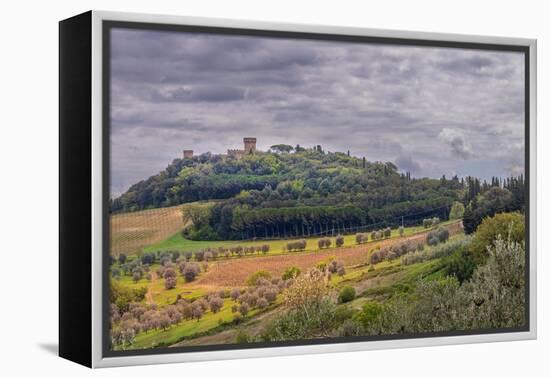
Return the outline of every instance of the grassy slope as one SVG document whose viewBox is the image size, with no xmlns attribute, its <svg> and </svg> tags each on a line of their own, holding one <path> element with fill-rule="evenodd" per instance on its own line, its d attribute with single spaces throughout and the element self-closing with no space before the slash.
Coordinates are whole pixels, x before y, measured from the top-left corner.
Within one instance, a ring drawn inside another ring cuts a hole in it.
<svg viewBox="0 0 550 378">
<path fill-rule="evenodd" d="M 333 276 L 332 283 L 336 289 L 349 285 L 358 288 L 358 298 L 344 305 L 359 309 L 367 302 L 373 300 L 381 300 L 394 293 L 402 290 L 422 278 L 431 278 L 441 273 L 441 258 L 411 265 L 402 266 L 399 259 L 392 261 L 384 261 L 376 265 L 376 269 L 370 272 L 366 266 L 349 270 L 343 277 Z M 179 342 L 192 339 L 192 345 L 203 345 L 207 339 L 209 344 L 221 342 L 227 342 L 228 336 L 234 337 L 237 331 L 224 335 L 231 330 L 221 329 L 221 336 L 200 336 L 200 333 L 211 331 L 216 332 L 215 328 L 219 325 L 216 319 L 222 318 L 226 323 L 232 320 L 231 312 L 219 315 L 207 313 L 203 319 L 204 323 L 199 326 L 197 322 L 192 320 L 182 326 L 178 325 L 167 331 L 156 331 L 157 343 L 161 342 L 165 345 Z M 260 322 L 264 325 L 259 327 L 257 323 L 251 322 L 238 327 L 249 334 L 255 334 L 265 326 L 271 320 L 268 316 L 265 321 Z M 134 348 L 140 348 L 147 347 L 143 340 L 150 342 L 155 338 L 138 335 Z M 368 280 L 372 284 L 367 290 L 360 290 L 361 284 Z M 252 311 L 249 316 L 252 320 L 256 314 Z M 189 328 L 195 322 L 199 328 Z M 276 310 L 277 306 L 272 306 L 270 311 Z M 231 300 L 225 300 L 231 304 Z M 255 332 L 249 332 L 253 328 Z"/>
<path fill-rule="evenodd" d="M 131 349 L 151 348 L 161 346 L 168 346 L 189 337 L 203 334 L 216 328 L 231 322 L 234 318 L 235 314 L 231 312 L 231 307 L 236 303 L 230 299 L 225 299 L 223 308 L 218 313 L 206 312 L 203 318 L 198 321 L 193 319 L 184 321 L 181 323 L 166 330 L 160 330 L 150 331 L 146 333 L 139 333 L 136 337 Z M 264 312 L 257 309 L 252 309 L 247 316 L 249 318 L 253 317 L 259 313 Z"/>
<path fill-rule="evenodd" d="M 377 299 L 382 299 L 393 293 L 404 289 L 422 277 L 437 275 L 440 269 L 440 260 L 433 260 L 407 266 L 400 265 L 400 258 L 392 261 L 385 261 L 377 264 L 374 271 L 369 271 L 369 266 L 348 267 L 348 272 L 342 277 L 333 275 L 332 282 L 336 289 L 345 285 L 355 286 L 358 290 L 360 297 L 351 303 L 355 307 L 359 307 L 368 300 Z M 166 330 L 158 330 L 138 334 L 131 348 L 136 349 L 171 345 L 184 339 L 204 334 L 232 321 L 234 317 L 230 307 L 235 303 L 227 298 L 221 311 L 215 314 L 210 311 L 206 312 L 204 317 L 200 321 L 188 320 Z M 148 285 L 154 300 L 161 307 L 175 302 L 178 293 L 189 300 L 203 296 L 208 292 L 207 288 L 196 287 L 192 284 L 186 284 L 181 277 L 178 277 L 178 290 L 164 290 L 164 279 L 157 279 L 152 283 L 143 279 L 134 284 L 130 276 L 122 276 L 120 282 L 126 285 L 135 287 Z M 421 227 L 406 228 L 405 234 L 410 235 L 425 230 Z M 354 236 L 346 237 L 346 243 L 355 243 Z M 247 317 L 251 318 L 259 313 L 256 309 L 251 311 Z M 361 288 L 361 283 L 368 282 L 374 283 L 366 288 Z M 158 265 L 151 266 L 151 271 L 155 271 Z M 462 235 L 457 235 L 452 238 L 464 237 Z"/>
<path fill-rule="evenodd" d="M 176 251 L 195 251 L 207 248 L 229 247 L 239 245 L 244 247 L 251 246 L 256 246 L 269 243 L 270 247 L 269 255 L 282 254 L 286 252 L 285 248 L 288 242 L 299 239 L 268 240 L 248 241 L 195 241 L 186 239 L 178 232 L 165 240 L 144 248 L 144 252 L 163 251 L 171 250 Z M 313 237 L 311 238 L 305 238 L 307 241 L 307 249 L 303 252 L 312 252 L 318 250 L 318 240 L 325 237 Z M 409 236 L 426 230 L 423 226 L 405 227 L 404 236 Z M 343 247 L 348 247 L 357 245 L 354 234 L 344 236 L 345 241 Z M 398 231 L 394 228 L 391 235 L 392 238 L 399 237 Z M 454 221 L 443 222 L 439 225 L 446 225 Z M 334 247 L 334 238 L 330 238 L 333 242 L 332 247 Z"/>
</svg>

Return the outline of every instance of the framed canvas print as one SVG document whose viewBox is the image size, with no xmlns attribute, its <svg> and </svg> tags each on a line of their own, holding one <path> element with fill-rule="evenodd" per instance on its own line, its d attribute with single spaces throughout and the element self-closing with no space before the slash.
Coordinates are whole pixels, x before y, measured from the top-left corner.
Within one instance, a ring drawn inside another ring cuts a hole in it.
<svg viewBox="0 0 550 378">
<path fill-rule="evenodd" d="M 91 11 L 60 22 L 60 356 L 91 367 L 113 366 L 527 339 L 536 338 L 536 40 L 304 25 L 298 25 Z"/>
</svg>

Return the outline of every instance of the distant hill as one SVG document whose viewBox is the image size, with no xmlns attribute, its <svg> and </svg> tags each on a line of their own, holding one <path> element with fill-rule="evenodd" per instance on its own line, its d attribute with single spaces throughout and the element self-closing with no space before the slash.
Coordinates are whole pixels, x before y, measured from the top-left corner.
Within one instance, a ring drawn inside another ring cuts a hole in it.
<svg viewBox="0 0 550 378">
<path fill-rule="evenodd" d="M 466 181 L 455 177 L 449 179 L 413 178 L 408 174 L 401 174 L 393 163 L 370 162 L 365 159 L 338 152 L 324 152 L 320 145 L 310 149 L 298 147 L 290 154 L 277 145 L 276 152 L 257 152 L 236 156 L 207 153 L 186 159 L 176 159 L 162 172 L 134 185 L 124 194 L 112 201 L 112 212 L 128 212 L 146 209 L 173 206 L 185 203 L 208 200 L 222 200 L 208 207 L 189 208 L 186 213 L 192 226 L 187 231 L 187 238 L 202 240 L 266 238 L 321 234 L 330 230 L 346 232 L 371 226 L 376 227 L 418 224 L 423 218 L 436 216 L 447 220 L 450 208 L 455 201 L 460 201 L 467 205 L 474 196 L 492 186 L 502 186 L 498 180 L 490 185 L 469 177 Z"/>
<path fill-rule="evenodd" d="M 318 146 L 311 149 L 298 148 L 294 153 L 257 152 L 239 157 L 207 153 L 187 159 L 176 159 L 163 171 L 130 187 L 128 191 L 112 201 L 112 212 L 125 212 L 171 206 L 203 200 L 222 199 L 228 200 L 213 207 L 214 216 L 226 220 L 218 222 L 218 226 L 224 225 L 226 229 L 208 230 L 203 233 L 226 238 L 241 236 L 243 231 L 234 229 L 245 227 L 244 211 L 250 216 L 262 216 L 279 217 L 278 213 L 285 213 L 287 218 L 300 217 L 304 218 L 306 213 L 313 211 L 325 218 L 343 221 L 343 228 L 387 218 L 387 213 L 396 215 L 434 210 L 432 215 L 446 216 L 449 209 L 440 209 L 461 198 L 462 183 L 458 180 L 414 179 L 407 174 L 399 174 L 394 163 L 370 162 L 365 159 L 338 152 L 325 152 Z M 270 230 L 247 230 L 246 234 L 269 234 Z M 232 218 L 239 213 L 239 220 Z M 278 232 L 289 233 L 289 229 Z M 271 229 L 271 235 L 278 231 Z"/>
</svg>

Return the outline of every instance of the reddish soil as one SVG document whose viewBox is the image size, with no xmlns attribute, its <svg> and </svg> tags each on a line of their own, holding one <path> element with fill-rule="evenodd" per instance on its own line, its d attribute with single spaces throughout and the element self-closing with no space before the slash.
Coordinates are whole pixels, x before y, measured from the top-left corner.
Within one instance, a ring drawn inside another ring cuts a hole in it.
<svg viewBox="0 0 550 378">
<path fill-rule="evenodd" d="M 414 243 L 419 243 L 425 240 L 426 231 L 418 234 L 407 237 L 385 240 L 377 242 L 372 242 L 354 247 L 340 248 L 336 248 L 321 252 L 300 253 L 271 256 L 238 259 L 227 261 L 218 261 L 210 264 L 208 272 L 200 276 L 196 283 L 198 285 L 203 285 L 224 287 L 235 286 L 241 286 L 250 275 L 259 270 L 265 270 L 270 272 L 274 276 L 279 276 L 289 267 L 294 266 L 298 267 L 302 270 L 306 270 L 313 267 L 320 262 L 334 255 L 347 266 L 360 264 L 368 261 L 369 252 L 378 245 L 382 248 L 403 242 L 408 240 Z M 458 222 L 447 226 L 451 235 L 455 234 L 462 231 L 462 224 Z"/>
</svg>

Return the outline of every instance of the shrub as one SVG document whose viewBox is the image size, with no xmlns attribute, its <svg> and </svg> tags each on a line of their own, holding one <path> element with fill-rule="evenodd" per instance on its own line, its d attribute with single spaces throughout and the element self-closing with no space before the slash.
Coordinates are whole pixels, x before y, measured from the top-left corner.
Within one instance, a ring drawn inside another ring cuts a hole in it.
<svg viewBox="0 0 550 378">
<path fill-rule="evenodd" d="M 248 297 L 247 295 L 247 301 L 246 303 L 251 307 L 249 308 L 255 307 L 259 298 L 259 296 L 256 292 L 252 292 Z"/>
<path fill-rule="evenodd" d="M 465 207 L 464 206 L 461 202 L 455 201 L 452 206 L 449 215 L 449 219 L 453 220 L 460 219 L 464 216 Z"/>
<path fill-rule="evenodd" d="M 270 303 L 276 302 L 275 301 L 279 290 L 277 286 L 273 286 L 265 291 L 264 296 L 265 299 Z"/>
<path fill-rule="evenodd" d="M 177 280 L 176 277 L 169 277 L 165 279 L 165 289 L 168 290 L 175 288 L 177 284 Z"/>
<path fill-rule="evenodd" d="M 356 289 L 351 286 L 345 286 L 340 290 L 338 298 L 339 303 L 346 303 L 351 301 L 355 299 L 356 293 Z"/>
<path fill-rule="evenodd" d="M 246 303 L 241 303 L 239 307 L 239 312 L 242 316 L 246 316 L 248 313 L 250 309 L 250 306 L 245 302 Z"/>
<path fill-rule="evenodd" d="M 270 249 L 270 245 L 269 244 L 265 244 L 261 246 L 261 251 L 263 254 L 267 254 L 268 253 Z"/>
<path fill-rule="evenodd" d="M 388 227 L 383 230 L 384 239 L 385 238 L 390 238 L 391 236 L 391 229 L 392 228 Z"/>
<path fill-rule="evenodd" d="M 456 277 L 456 278 L 461 284 L 471 278 L 475 269 L 476 265 L 472 253 L 466 248 L 459 248 L 452 253 L 445 261 L 445 271 L 447 275 Z"/>
<path fill-rule="evenodd" d="M 426 243 L 430 246 L 434 246 L 438 244 L 439 242 L 438 236 L 437 235 L 435 231 L 431 231 L 427 234 L 426 239 Z"/>
<path fill-rule="evenodd" d="M 120 279 L 121 273 L 120 269 L 116 268 L 117 267 L 112 267 L 111 270 L 111 276 L 116 279 Z"/>
<path fill-rule="evenodd" d="M 171 264 L 172 262 L 170 254 L 165 252 L 162 256 L 161 256 L 159 261 L 161 266 L 167 266 Z"/>
<path fill-rule="evenodd" d="M 205 311 L 209 308 L 209 304 L 208 301 L 207 302 L 205 298 L 202 298 L 195 300 L 194 304 L 200 305 L 204 312 Z"/>
<path fill-rule="evenodd" d="M 260 309 L 266 308 L 269 304 L 269 303 L 266 298 L 261 297 L 261 298 L 258 299 L 256 303 L 256 306 Z"/>
<path fill-rule="evenodd" d="M 163 278 L 167 279 L 168 278 L 172 278 L 177 277 L 177 275 L 174 269 L 170 268 L 168 268 L 164 270 Z"/>
<path fill-rule="evenodd" d="M 236 344 L 241 344 L 250 342 L 249 341 L 249 336 L 245 331 L 241 330 L 238 331 L 235 341 Z"/>
<path fill-rule="evenodd" d="M 449 237 L 449 232 L 447 228 L 443 227 L 438 227 L 437 229 L 429 232 L 426 237 L 426 241 L 429 246 L 434 246 L 440 243 L 443 243 L 447 241 Z"/>
<path fill-rule="evenodd" d="M 134 271 L 132 277 L 133 281 L 136 283 L 142 278 L 142 275 L 140 271 Z"/>
<path fill-rule="evenodd" d="M 446 257 L 452 254 L 457 250 L 463 248 L 468 248 L 471 242 L 471 238 L 470 237 L 460 240 L 451 241 L 447 243 L 438 245 L 430 248 L 425 251 L 418 251 L 409 253 L 403 256 L 401 262 L 404 265 L 409 265 L 421 262 L 439 258 Z"/>
<path fill-rule="evenodd" d="M 375 251 L 371 253 L 370 258 L 370 263 L 374 265 L 375 264 L 379 263 L 381 260 L 380 255 L 378 251 Z"/>
<path fill-rule="evenodd" d="M 476 263 L 483 263 L 486 259 L 488 255 L 487 248 L 493 245 L 499 234 L 505 240 L 519 243 L 525 241 L 525 219 L 523 215 L 519 213 L 501 213 L 489 218 L 485 218 L 478 227 L 477 231 L 474 235 L 471 246 L 471 251 Z"/>
<path fill-rule="evenodd" d="M 348 319 L 352 319 L 357 312 L 357 310 L 352 307 L 348 305 L 342 305 L 344 306 L 340 306 L 336 307 L 334 314 L 334 318 L 336 322 L 341 323 Z"/>
<path fill-rule="evenodd" d="M 119 265 L 120 264 L 124 264 L 126 262 L 127 258 L 127 257 L 124 253 L 120 253 L 118 256 Z"/>
<path fill-rule="evenodd" d="M 204 251 L 200 250 L 202 251 L 196 251 L 194 254 L 195 260 L 199 262 L 203 261 L 204 259 Z"/>
<path fill-rule="evenodd" d="M 285 280 L 298 277 L 300 275 L 301 271 L 298 267 L 293 266 L 286 269 L 282 275 L 282 279 Z"/>
<path fill-rule="evenodd" d="M 142 264 L 146 265 L 150 265 L 154 263 L 155 259 L 154 254 L 150 253 L 145 253 L 140 257 Z"/>
<path fill-rule="evenodd" d="M 296 251 L 305 250 L 305 249 L 307 245 L 307 241 L 304 239 L 303 239 L 296 241 L 292 242 L 288 242 L 286 247 L 288 251 L 293 252 L 291 251 Z"/>
<path fill-rule="evenodd" d="M 363 305 L 361 312 L 355 316 L 355 320 L 362 324 L 364 328 L 368 329 L 374 326 L 378 321 L 384 310 L 384 306 L 374 302 L 368 302 Z"/>
<path fill-rule="evenodd" d="M 404 236 L 404 228 L 405 227 L 401 226 L 398 228 L 399 236 L 402 237 Z"/>
<path fill-rule="evenodd" d="M 344 241 L 345 241 L 344 237 L 341 235 L 337 235 L 335 241 L 335 243 L 336 247 L 340 247 L 344 245 Z"/>
<path fill-rule="evenodd" d="M 326 248 L 330 247 L 331 243 L 331 240 L 328 238 L 323 238 L 318 240 L 318 245 L 320 249 Z"/>
<path fill-rule="evenodd" d="M 210 309 L 213 313 L 217 313 L 222 308 L 224 303 L 223 299 L 217 296 L 213 296 L 209 301 L 209 305 Z"/>
<path fill-rule="evenodd" d="M 262 270 L 261 270 L 254 273 L 247 278 L 246 283 L 249 286 L 257 286 L 260 279 L 265 279 L 269 280 L 271 279 L 271 275 L 268 271 Z"/>
<path fill-rule="evenodd" d="M 182 274 L 184 277 L 186 282 L 190 282 L 193 281 L 200 272 L 200 266 L 196 263 L 186 263 L 186 264 L 183 269 Z"/>
<path fill-rule="evenodd" d="M 338 335 L 342 337 L 346 337 L 359 336 L 364 335 L 364 330 L 361 324 L 351 319 L 346 319 L 339 328 L 338 331 Z"/>
<path fill-rule="evenodd" d="M 235 288 L 231 290 L 230 296 L 233 301 L 235 301 L 239 298 L 240 294 L 240 290 L 237 288 Z"/>
<path fill-rule="evenodd" d="M 376 231 L 372 231 L 370 235 L 371 240 L 374 240 L 372 241 L 376 240 Z"/>
<path fill-rule="evenodd" d="M 204 314 L 204 310 L 201 304 L 199 301 L 195 301 L 192 306 L 192 317 L 196 319 L 198 321 L 202 318 Z"/>
<path fill-rule="evenodd" d="M 286 307 L 292 309 L 302 309 L 311 304 L 318 304 L 326 298 L 329 292 L 329 289 L 326 284 L 324 274 L 320 271 L 316 269 L 313 269 L 308 272 L 297 277 L 289 288 L 283 292 L 283 301 Z"/>
<path fill-rule="evenodd" d="M 367 242 L 368 240 L 368 234 L 364 233 L 358 233 L 357 235 L 356 233 L 355 239 L 357 244 L 362 244 Z M 373 236 L 374 235 L 371 235 L 371 239 Z"/>
<path fill-rule="evenodd" d="M 280 316 L 270 323 L 262 335 L 262 339 L 269 341 L 294 340 L 301 340 L 310 338 L 327 337 L 332 333 L 337 324 L 335 320 L 335 305 L 329 298 L 323 297 L 318 301 L 308 302 L 304 303 L 298 308 L 291 307 L 289 311 Z"/>
<path fill-rule="evenodd" d="M 449 238 L 449 232 L 447 228 L 445 227 L 438 227 L 438 228 L 436 231 L 437 238 L 439 239 L 439 242 L 443 243 L 447 241 Z"/>
<path fill-rule="evenodd" d="M 344 268 L 344 264 L 341 261 L 333 260 L 329 262 L 326 267 L 329 272 L 333 274 L 338 272 Z M 345 274 L 345 270 L 344 270 L 344 274 Z"/>
</svg>

